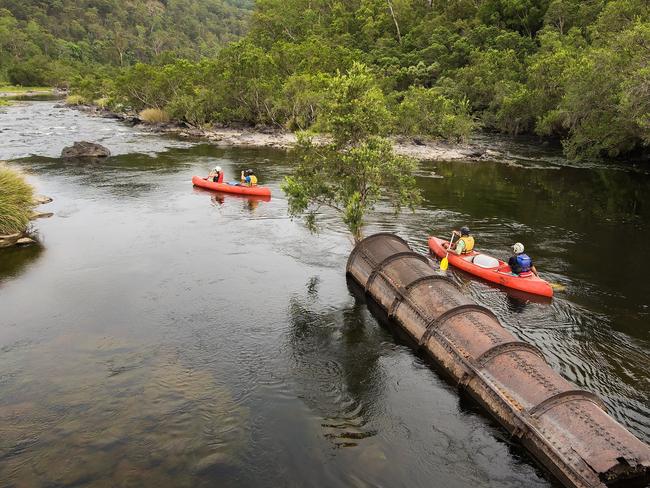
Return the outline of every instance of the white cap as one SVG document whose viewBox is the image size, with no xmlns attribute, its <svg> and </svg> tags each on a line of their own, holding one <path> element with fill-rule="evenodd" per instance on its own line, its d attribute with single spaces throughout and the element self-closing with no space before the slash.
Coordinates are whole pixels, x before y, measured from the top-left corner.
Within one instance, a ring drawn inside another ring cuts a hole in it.
<svg viewBox="0 0 650 488">
<path fill-rule="evenodd" d="M 524 245 L 521 243 L 517 242 L 512 246 L 513 250 L 516 254 L 519 254 L 524 252 Z"/>
<path fill-rule="evenodd" d="M 214 167 L 213 172 L 221 172 L 222 170 L 223 169 L 219 166 L 215 166 L 217 167 Z"/>
</svg>

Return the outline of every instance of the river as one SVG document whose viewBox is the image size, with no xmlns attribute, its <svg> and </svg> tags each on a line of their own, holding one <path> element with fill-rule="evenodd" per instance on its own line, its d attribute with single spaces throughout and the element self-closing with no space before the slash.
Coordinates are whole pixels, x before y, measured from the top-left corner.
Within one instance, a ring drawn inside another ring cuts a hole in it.
<svg viewBox="0 0 650 488">
<path fill-rule="evenodd" d="M 278 486 L 543 487 L 558 486 L 509 436 L 447 382 L 391 328 L 379 322 L 347 287 L 344 268 L 352 243 L 336 216 L 324 213 L 320 233 L 313 236 L 299 220 L 291 220 L 279 185 L 291 168 L 290 153 L 271 149 L 225 148 L 164 137 L 55 106 L 53 102 L 29 102 L 0 111 L 0 158 L 25 171 L 38 192 L 55 198 L 45 209 L 55 217 L 35 221 L 40 246 L 0 251 L 0 487 L 104 486 Z M 473 298 L 495 312 L 509 331 L 541 348 L 552 366 L 569 380 L 603 397 L 612 415 L 645 442 L 650 442 L 650 337 L 648 326 L 650 311 L 650 263 L 643 254 L 650 236 L 650 175 L 641 168 L 568 164 L 554 147 L 499 141 L 510 157 L 494 162 L 423 162 L 417 174 L 425 199 L 418 211 L 396 217 L 382 205 L 370 218 L 366 232 L 395 231 L 424 253 L 428 234 L 446 236 L 459 225 L 468 224 L 482 250 L 505 258 L 513 241 L 523 241 L 545 279 L 567 286 L 550 303 L 513 295 L 450 270 L 449 274 Z M 219 163 L 230 177 L 251 166 L 274 193 L 269 202 L 193 190 L 190 179 Z M 74 140 L 93 140 L 108 146 L 115 155 L 102 163 L 81 164 L 62 161 L 57 154 Z"/>
</svg>

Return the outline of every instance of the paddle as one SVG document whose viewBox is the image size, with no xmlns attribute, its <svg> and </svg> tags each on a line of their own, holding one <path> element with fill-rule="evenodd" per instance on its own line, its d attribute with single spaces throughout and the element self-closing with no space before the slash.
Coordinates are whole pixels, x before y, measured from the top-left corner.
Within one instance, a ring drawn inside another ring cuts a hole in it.
<svg viewBox="0 0 650 488">
<path fill-rule="evenodd" d="M 566 290 L 566 286 L 563 285 L 558 283 L 554 283 L 548 282 L 551 288 L 556 291 L 564 291 Z"/>
<path fill-rule="evenodd" d="M 448 257 L 449 251 L 453 242 L 453 240 L 455 233 L 452 232 L 452 236 L 449 242 L 449 244 L 447 248 L 447 252 L 445 256 L 441 261 L 440 264 L 440 269 L 445 272 L 448 268 Z"/>
</svg>

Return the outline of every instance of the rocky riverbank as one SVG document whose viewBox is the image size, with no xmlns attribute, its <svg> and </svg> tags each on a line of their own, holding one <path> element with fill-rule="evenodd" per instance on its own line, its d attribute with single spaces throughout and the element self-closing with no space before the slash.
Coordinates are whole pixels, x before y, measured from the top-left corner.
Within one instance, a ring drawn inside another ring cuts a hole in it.
<svg viewBox="0 0 650 488">
<path fill-rule="evenodd" d="M 83 112 L 93 116 L 115 119 L 144 130 L 156 133 L 175 135 L 182 138 L 204 140 L 216 145 L 229 146 L 266 147 L 282 149 L 288 149 L 294 146 L 297 139 L 294 133 L 267 127 L 259 128 L 238 128 L 213 126 L 209 128 L 195 128 L 183 123 L 173 122 L 152 124 L 146 123 L 139 118 L 137 114 L 129 113 L 117 113 L 94 106 L 69 106 Z M 497 158 L 502 154 L 477 144 L 455 144 L 438 141 L 429 141 L 420 139 L 403 137 L 393 137 L 395 151 L 399 154 L 421 160 L 447 161 L 454 160 L 481 160 Z"/>
</svg>

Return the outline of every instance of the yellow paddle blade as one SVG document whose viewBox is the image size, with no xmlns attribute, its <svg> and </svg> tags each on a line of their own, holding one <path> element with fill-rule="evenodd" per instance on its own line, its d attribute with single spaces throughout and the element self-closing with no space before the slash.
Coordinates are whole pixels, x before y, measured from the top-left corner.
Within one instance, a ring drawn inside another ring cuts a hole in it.
<svg viewBox="0 0 650 488">
<path fill-rule="evenodd" d="M 549 284 L 553 290 L 558 291 L 565 291 L 566 289 L 566 287 L 565 286 L 558 283 L 549 283 Z"/>
<path fill-rule="evenodd" d="M 448 268 L 448 259 L 446 255 L 441 261 L 440 264 L 440 268 L 442 271 L 446 271 Z"/>
</svg>

